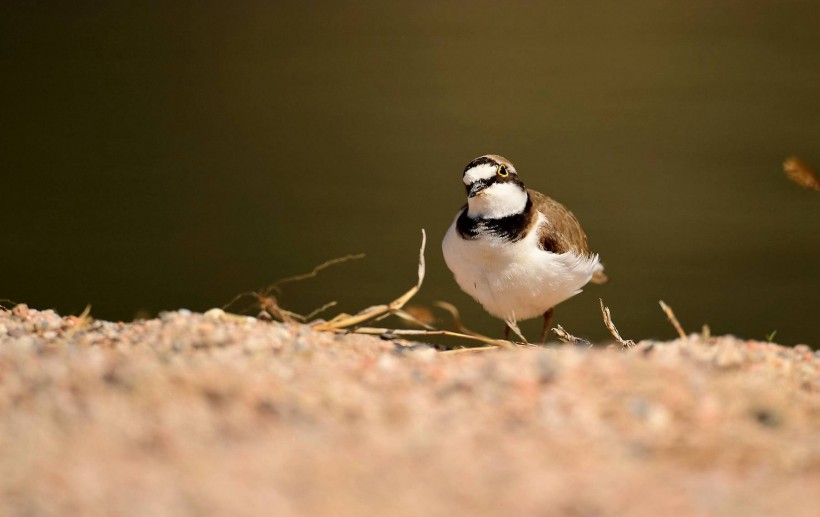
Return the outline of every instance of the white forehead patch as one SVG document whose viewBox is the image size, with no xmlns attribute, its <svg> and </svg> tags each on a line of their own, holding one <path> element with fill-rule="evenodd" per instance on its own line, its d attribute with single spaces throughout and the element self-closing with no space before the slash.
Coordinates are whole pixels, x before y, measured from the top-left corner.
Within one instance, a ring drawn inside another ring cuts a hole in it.
<svg viewBox="0 0 820 517">
<path fill-rule="evenodd" d="M 498 166 L 491 164 L 481 164 L 466 171 L 463 177 L 464 185 L 469 185 L 478 180 L 486 180 L 495 177 Z"/>
</svg>

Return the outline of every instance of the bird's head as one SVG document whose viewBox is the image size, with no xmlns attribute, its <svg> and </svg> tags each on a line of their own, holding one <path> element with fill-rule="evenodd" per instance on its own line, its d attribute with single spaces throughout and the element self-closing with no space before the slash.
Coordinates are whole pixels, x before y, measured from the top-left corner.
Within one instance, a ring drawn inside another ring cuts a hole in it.
<svg viewBox="0 0 820 517">
<path fill-rule="evenodd" d="M 527 192 L 523 183 L 519 178 L 516 170 L 510 161 L 498 155 L 485 155 L 471 161 L 466 167 L 463 174 L 463 181 L 466 188 L 468 200 L 468 216 L 474 218 L 495 219 L 523 212 L 527 202 Z"/>
</svg>

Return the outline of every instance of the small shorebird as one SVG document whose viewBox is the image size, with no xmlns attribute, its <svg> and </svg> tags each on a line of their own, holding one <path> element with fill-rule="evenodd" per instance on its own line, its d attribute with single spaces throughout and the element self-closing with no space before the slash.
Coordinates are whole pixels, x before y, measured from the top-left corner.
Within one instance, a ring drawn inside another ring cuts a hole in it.
<svg viewBox="0 0 820 517">
<path fill-rule="evenodd" d="M 541 342 L 545 341 L 556 305 L 579 293 L 587 282 L 602 283 L 607 280 L 597 254 L 590 253 L 587 238 L 575 216 L 567 208 L 547 196 L 525 187 L 512 163 L 499 155 L 484 155 L 470 162 L 462 173 L 467 192 L 467 204 L 459 211 L 441 243 L 445 261 L 459 286 L 481 304 L 490 314 L 507 322 L 521 321 L 543 315 L 544 319 Z M 505 327 L 505 338 L 509 336 L 510 328 L 508 323 Z"/>
</svg>

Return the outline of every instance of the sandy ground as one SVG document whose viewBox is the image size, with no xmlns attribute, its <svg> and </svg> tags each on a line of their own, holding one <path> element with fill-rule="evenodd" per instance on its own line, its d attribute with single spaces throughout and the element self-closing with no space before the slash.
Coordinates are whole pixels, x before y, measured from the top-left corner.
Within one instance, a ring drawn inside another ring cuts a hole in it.
<svg viewBox="0 0 820 517">
<path fill-rule="evenodd" d="M 629 351 L 561 345 L 545 348 L 445 354 L 423 345 L 407 346 L 370 337 L 312 332 L 307 326 L 273 323 L 211 311 L 203 315 L 181 311 L 130 324 L 80 320 L 20 306 L 0 313 L 0 515 L 73 515 L 171 516 L 188 515 L 565 515 L 569 516 L 662 515 L 816 516 L 820 510 L 820 353 L 722 336 L 703 343 L 697 337 L 665 343 L 642 342 Z"/>
</svg>

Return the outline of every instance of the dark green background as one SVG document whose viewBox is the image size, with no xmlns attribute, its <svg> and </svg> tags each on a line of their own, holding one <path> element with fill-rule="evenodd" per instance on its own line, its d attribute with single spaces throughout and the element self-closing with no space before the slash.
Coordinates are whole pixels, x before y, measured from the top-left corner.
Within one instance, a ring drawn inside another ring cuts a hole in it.
<svg viewBox="0 0 820 517">
<path fill-rule="evenodd" d="M 0 235 L 3 252 L 0 297 L 75 314 L 91 302 L 95 317 L 128 320 L 138 312 L 186 307 L 199 310 L 221 305 L 237 293 L 310 268 L 328 258 L 355 252 L 368 253 L 366 260 L 340 266 L 314 280 L 288 286 L 282 303 L 302 312 L 333 298 L 349 311 L 392 299 L 414 283 L 420 227 L 429 231 L 428 278 L 416 301 L 450 300 L 462 308 L 468 326 L 498 334 L 501 326 L 458 289 L 442 261 L 439 242 L 464 198 L 460 172 L 477 155 L 497 152 L 513 160 L 526 183 L 569 205 L 581 219 L 612 280 L 559 306 L 557 321 L 576 334 L 603 339 L 596 298 L 605 298 L 623 335 L 633 338 L 673 336 L 656 300 L 671 303 L 688 331 L 710 323 L 713 332 L 760 338 L 777 329 L 778 342 L 820 344 L 820 194 L 801 190 L 783 177 L 780 163 L 792 152 L 820 166 L 820 6 L 817 2 L 667 1 L 624 2 L 329 2 L 325 3 L 221 2 L 11 2 L 0 3 L 0 198 L 5 216 Z"/>
</svg>

